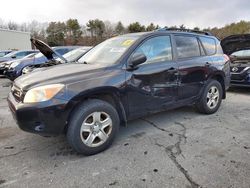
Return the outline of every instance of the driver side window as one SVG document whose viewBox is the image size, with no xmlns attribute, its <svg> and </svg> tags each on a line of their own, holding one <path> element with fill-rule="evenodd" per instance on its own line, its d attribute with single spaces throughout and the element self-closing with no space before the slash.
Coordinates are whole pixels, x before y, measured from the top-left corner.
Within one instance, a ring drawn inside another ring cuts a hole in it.
<svg viewBox="0 0 250 188">
<path fill-rule="evenodd" d="M 147 40 L 140 46 L 135 50 L 134 54 L 138 53 L 142 53 L 147 57 L 147 61 L 144 63 L 152 63 L 166 61 L 171 61 L 172 59 L 172 54 L 171 41 L 169 36 L 157 36 L 159 37 L 154 37 Z"/>
</svg>

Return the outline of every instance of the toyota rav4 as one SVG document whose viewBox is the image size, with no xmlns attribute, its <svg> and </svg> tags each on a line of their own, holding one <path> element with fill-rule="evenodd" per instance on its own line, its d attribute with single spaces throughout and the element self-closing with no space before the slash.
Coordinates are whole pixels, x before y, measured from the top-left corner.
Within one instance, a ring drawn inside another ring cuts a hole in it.
<svg viewBox="0 0 250 188">
<path fill-rule="evenodd" d="M 177 29 L 162 29 L 152 32 L 127 34 L 109 39 L 93 48 L 76 63 L 58 65 L 44 70 L 32 72 L 15 80 L 8 98 L 8 104 L 21 130 L 48 136 L 66 133 L 69 144 L 78 152 L 87 155 L 95 154 L 104 150 L 109 147 L 118 131 L 120 125 L 126 125 L 126 121 L 160 111 L 187 105 L 194 105 L 201 112 L 207 114 L 215 113 L 218 109 L 222 100 L 226 98 L 226 90 L 229 86 L 230 80 L 230 61 L 228 56 L 224 55 L 218 39 L 208 33 Z"/>
</svg>

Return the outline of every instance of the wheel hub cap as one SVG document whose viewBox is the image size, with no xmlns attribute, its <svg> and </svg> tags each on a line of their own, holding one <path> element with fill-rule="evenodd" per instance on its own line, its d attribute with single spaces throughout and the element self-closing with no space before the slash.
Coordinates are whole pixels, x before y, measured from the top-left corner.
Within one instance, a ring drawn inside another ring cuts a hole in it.
<svg viewBox="0 0 250 188">
<path fill-rule="evenodd" d="M 109 137 L 111 133 L 112 129 L 112 122 L 111 118 L 107 113 L 103 112 L 95 112 L 91 114 L 83 121 L 80 131 L 80 133 L 81 139 L 83 143 L 90 147 L 95 147 L 99 146 L 105 142 Z"/>
<path fill-rule="evenodd" d="M 207 106 L 211 109 L 215 108 L 217 105 L 219 101 L 219 96 L 220 98 L 219 93 L 219 91 L 217 87 L 216 86 L 212 86 L 208 91 L 207 96 Z"/>
</svg>

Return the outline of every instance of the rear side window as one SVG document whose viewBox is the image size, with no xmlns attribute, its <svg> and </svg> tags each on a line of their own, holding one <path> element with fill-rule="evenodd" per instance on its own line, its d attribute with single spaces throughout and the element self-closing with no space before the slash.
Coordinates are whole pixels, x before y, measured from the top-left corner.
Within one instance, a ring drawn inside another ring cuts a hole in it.
<svg viewBox="0 0 250 188">
<path fill-rule="evenodd" d="M 177 49 L 177 54 L 178 58 L 184 58 L 195 57 L 200 56 L 200 50 L 197 38 L 196 37 L 188 36 L 175 36 L 176 45 Z"/>
<path fill-rule="evenodd" d="M 216 43 L 214 39 L 206 37 L 199 37 L 202 43 L 202 44 L 204 47 L 207 54 L 207 55 L 211 55 L 215 54 L 216 50 Z"/>
</svg>

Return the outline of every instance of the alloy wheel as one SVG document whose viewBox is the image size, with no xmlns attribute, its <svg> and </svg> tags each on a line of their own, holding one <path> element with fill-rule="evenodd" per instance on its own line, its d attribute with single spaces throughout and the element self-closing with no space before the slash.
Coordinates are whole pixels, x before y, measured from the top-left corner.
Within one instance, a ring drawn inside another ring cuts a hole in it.
<svg viewBox="0 0 250 188">
<path fill-rule="evenodd" d="M 219 102 L 219 98 L 220 96 L 218 88 L 216 86 L 212 86 L 208 91 L 207 96 L 207 104 L 208 108 L 213 109 L 217 106 Z"/>
<path fill-rule="evenodd" d="M 81 139 L 83 143 L 90 147 L 96 147 L 101 145 L 105 142 L 106 142 L 110 135 L 112 130 L 112 120 L 110 116 L 107 113 L 103 112 L 94 112 L 88 116 L 83 122 L 81 126 L 80 133 Z"/>
</svg>

